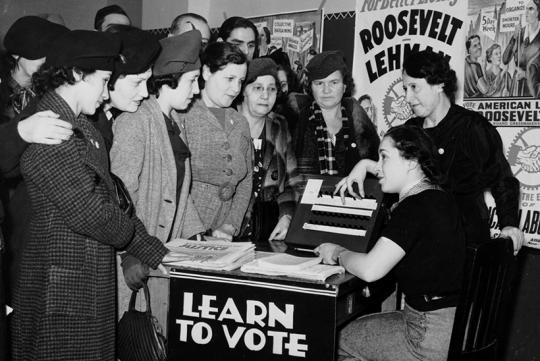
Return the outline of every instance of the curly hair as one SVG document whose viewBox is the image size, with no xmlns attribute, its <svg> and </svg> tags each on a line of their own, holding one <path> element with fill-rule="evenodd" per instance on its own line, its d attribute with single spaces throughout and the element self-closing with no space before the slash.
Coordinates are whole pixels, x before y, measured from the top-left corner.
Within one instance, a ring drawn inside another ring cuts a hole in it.
<svg viewBox="0 0 540 361">
<path fill-rule="evenodd" d="M 72 73 L 80 74 L 83 78 L 95 72 L 95 69 L 88 69 L 77 67 L 60 67 L 44 64 L 32 77 L 32 81 L 33 87 L 37 95 L 41 96 L 47 92 L 55 89 L 65 84 L 73 85 L 77 81 Z"/>
<path fill-rule="evenodd" d="M 455 103 L 455 93 L 457 90 L 457 77 L 455 71 L 451 69 L 448 59 L 442 55 L 425 49 L 424 51 L 412 52 L 405 58 L 403 65 L 403 72 L 406 72 L 408 76 L 415 78 L 424 78 L 428 84 L 432 85 L 443 84 L 443 88 L 444 92 L 449 99 L 451 103 Z"/>
<path fill-rule="evenodd" d="M 172 89 L 176 89 L 183 73 L 177 73 L 173 74 L 167 74 L 159 76 L 151 76 L 147 82 L 147 86 L 149 94 L 155 95 L 157 99 L 159 96 L 160 90 L 162 86 L 167 85 Z"/>
<path fill-rule="evenodd" d="M 392 139 L 401 156 L 406 159 L 411 160 L 416 160 L 420 166 L 424 174 L 432 184 L 439 185 L 444 183 L 445 178 L 440 168 L 437 158 L 437 149 L 433 141 L 427 133 L 421 127 L 406 125 L 400 125 L 389 129 L 384 136 Z"/>
</svg>

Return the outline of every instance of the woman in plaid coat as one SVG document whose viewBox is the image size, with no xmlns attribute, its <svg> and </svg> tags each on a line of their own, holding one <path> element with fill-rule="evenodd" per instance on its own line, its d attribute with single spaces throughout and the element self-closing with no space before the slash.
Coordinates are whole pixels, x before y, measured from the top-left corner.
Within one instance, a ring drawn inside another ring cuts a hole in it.
<svg viewBox="0 0 540 361">
<path fill-rule="evenodd" d="M 124 249 L 156 269 L 167 251 L 158 239 L 147 236 L 142 223 L 120 208 L 114 195 L 114 185 L 109 173 L 108 158 L 102 137 L 84 115 L 94 113 L 101 102 L 108 98 L 107 83 L 110 76 L 114 57 L 118 55 L 120 43 L 108 34 L 78 30 L 61 35 L 51 48 L 46 62 L 35 78 L 36 87 L 43 95 L 37 110 L 51 109 L 73 125 L 74 137 L 58 145 L 31 144 L 21 159 L 21 170 L 27 186 L 33 209 L 28 241 L 23 257 L 19 282 L 14 294 L 14 309 L 12 323 L 13 360 L 115 360 L 116 290 L 115 249 Z"/>
</svg>

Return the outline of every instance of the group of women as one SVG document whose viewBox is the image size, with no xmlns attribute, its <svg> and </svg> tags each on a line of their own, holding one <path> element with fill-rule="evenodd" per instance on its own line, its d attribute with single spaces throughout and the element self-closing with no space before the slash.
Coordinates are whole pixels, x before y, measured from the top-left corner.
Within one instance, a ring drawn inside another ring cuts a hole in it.
<svg viewBox="0 0 540 361">
<path fill-rule="evenodd" d="M 371 172 L 378 176 L 384 192 L 400 194 L 391 219 L 374 248 L 367 254 L 355 253 L 332 244 L 323 244 L 316 249 L 327 263 L 340 263 L 350 272 L 367 281 L 379 279 L 394 267 L 408 303 L 403 311 L 365 316 L 347 326 L 340 335 L 340 356 L 363 360 L 444 359 L 461 282 L 466 236 L 474 241 L 488 239 L 485 206 L 478 197 L 486 187 L 493 190 L 504 235 L 514 238 L 517 251 L 524 240 L 517 226 L 517 184 L 502 153 L 499 136 L 485 119 L 454 104 L 456 76 L 442 56 L 426 52 L 414 53 L 404 62 L 404 90 L 416 116 L 406 125 L 390 129 L 380 143 L 374 127 L 357 101 L 344 95 L 353 88 L 350 74 L 339 52 L 325 52 L 315 55 L 307 66 L 307 94 L 289 94 L 289 104 L 297 118 L 293 139 L 285 116 L 272 111 L 285 88 L 276 63 L 270 57 L 254 58 L 258 30 L 243 18 L 231 18 L 219 33 L 225 41 L 211 43 L 201 52 L 201 35 L 196 29 L 158 41 L 131 27 L 115 29 L 114 34 L 64 29 L 44 51 L 43 63 L 31 78 L 36 95 L 35 117 L 63 119 L 54 126 L 65 130 L 51 142 L 27 141 L 19 162 L 31 207 L 16 285 L 13 289 L 12 344 L 13 360 L 51 359 L 115 360 L 116 251 L 120 253 L 123 276 L 118 283 L 137 290 L 160 264 L 167 251 L 163 244 L 176 237 L 195 238 L 204 234 L 226 239 L 279 240 L 285 239 L 304 176 L 319 174 L 347 176 L 339 185 L 343 192 Z M 154 289 L 167 288 L 167 281 L 153 273 L 149 281 Z M 118 199 L 125 187 L 131 199 Z M 126 302 L 125 294 L 120 293 L 119 302 Z M 166 315 L 158 315 L 163 326 Z"/>
</svg>

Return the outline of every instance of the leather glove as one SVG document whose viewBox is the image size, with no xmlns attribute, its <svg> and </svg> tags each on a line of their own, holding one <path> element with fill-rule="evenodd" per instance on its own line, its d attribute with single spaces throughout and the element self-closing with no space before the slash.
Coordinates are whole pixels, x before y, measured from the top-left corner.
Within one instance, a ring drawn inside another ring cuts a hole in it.
<svg viewBox="0 0 540 361">
<path fill-rule="evenodd" d="M 134 256 L 127 254 L 123 258 L 121 263 L 126 284 L 131 290 L 137 290 L 141 288 L 149 275 L 150 271 L 148 265 L 144 264 Z"/>
</svg>

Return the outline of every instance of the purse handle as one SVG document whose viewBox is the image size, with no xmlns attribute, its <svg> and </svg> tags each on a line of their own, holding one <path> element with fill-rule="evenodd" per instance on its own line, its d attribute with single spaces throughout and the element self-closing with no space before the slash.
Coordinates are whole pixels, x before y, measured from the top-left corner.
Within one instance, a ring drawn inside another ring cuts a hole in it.
<svg viewBox="0 0 540 361">
<path fill-rule="evenodd" d="M 146 280 L 143 284 L 144 293 L 146 301 L 146 309 L 145 313 L 152 315 L 150 300 L 150 295 L 149 291 Z M 139 289 L 134 291 L 132 291 L 132 294 L 130 300 L 129 307 L 129 311 L 134 310 L 135 310 L 135 303 Z"/>
</svg>

